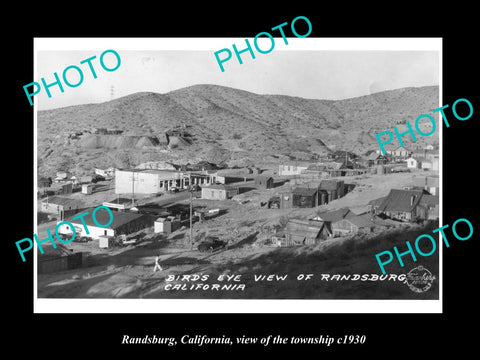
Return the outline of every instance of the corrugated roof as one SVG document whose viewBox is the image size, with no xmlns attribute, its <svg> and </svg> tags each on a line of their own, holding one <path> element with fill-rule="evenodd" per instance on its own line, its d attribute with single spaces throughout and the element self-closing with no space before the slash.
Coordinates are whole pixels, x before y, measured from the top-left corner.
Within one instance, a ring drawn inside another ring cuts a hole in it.
<svg viewBox="0 0 480 360">
<path fill-rule="evenodd" d="M 209 189 L 226 190 L 233 190 L 237 188 L 236 186 L 231 186 L 220 184 L 211 184 L 213 185 L 206 186 L 202 186 L 202 189 Z"/>
<path fill-rule="evenodd" d="M 272 176 L 263 174 L 264 175 L 257 175 L 253 178 L 260 180 L 267 180 L 271 178 L 273 181 L 273 177 Z"/>
<path fill-rule="evenodd" d="M 318 221 L 301 220 L 295 219 L 291 219 L 287 224 L 284 233 L 295 237 L 312 239 L 316 239 L 320 233 L 324 225 L 324 222 Z"/>
<path fill-rule="evenodd" d="M 338 221 L 345 218 L 350 212 L 350 209 L 345 207 L 340 209 L 326 212 L 318 214 L 318 217 L 322 219 L 323 221 L 334 222 Z"/>
<path fill-rule="evenodd" d="M 421 199 L 420 203 L 423 204 L 433 207 L 439 204 L 439 196 L 424 194 Z"/>
<path fill-rule="evenodd" d="M 137 214 L 128 212 L 124 212 L 112 211 L 113 215 L 112 223 L 105 229 L 115 229 L 130 222 L 137 220 L 145 216 L 146 215 L 141 214 Z M 107 210 L 103 209 L 99 209 L 95 214 L 95 218 L 99 224 L 107 224 L 110 220 L 110 216 Z M 92 214 L 95 208 L 90 208 L 85 210 L 88 211 L 88 215 L 84 216 L 83 219 L 87 226 L 97 227 L 99 226 L 93 222 Z M 78 225 L 83 228 L 82 222 L 80 218 L 73 220 L 73 217 L 80 214 L 77 213 L 68 217 L 64 220 L 73 224 Z"/>
<path fill-rule="evenodd" d="M 387 197 L 382 197 L 375 199 L 371 200 L 368 204 L 373 206 L 377 206 L 381 205 L 384 200 Z"/>
<path fill-rule="evenodd" d="M 379 210 L 383 212 L 389 211 L 402 212 L 410 212 L 418 205 L 423 194 L 423 190 L 406 190 L 392 189 L 388 195 L 383 201 L 381 205 L 379 206 Z M 413 203 L 411 202 L 413 197 Z"/>
</svg>

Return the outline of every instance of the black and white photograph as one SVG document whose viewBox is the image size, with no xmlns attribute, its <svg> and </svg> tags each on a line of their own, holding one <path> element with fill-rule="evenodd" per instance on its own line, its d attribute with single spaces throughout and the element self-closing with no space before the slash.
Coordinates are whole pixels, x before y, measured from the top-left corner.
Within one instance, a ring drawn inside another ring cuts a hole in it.
<svg viewBox="0 0 480 360">
<path fill-rule="evenodd" d="M 254 299 L 256 311 L 282 311 L 284 304 L 267 300 L 330 300 L 297 307 L 302 311 L 339 309 L 333 300 L 353 300 L 340 311 L 371 309 L 388 312 L 401 309 L 401 302 L 383 303 L 377 300 L 425 300 L 415 311 L 438 312 L 441 286 L 438 251 L 427 256 L 403 255 L 404 264 L 377 256 L 406 238 L 412 240 L 439 227 L 441 180 L 441 144 L 437 125 L 440 114 L 431 111 L 440 107 L 441 43 L 438 39 L 358 39 L 354 40 L 288 39 L 288 46 L 275 38 L 276 51 L 253 58 L 249 52 L 239 53 L 244 64 L 233 58 L 221 68 L 212 51 L 233 42 L 240 45 L 246 39 L 201 39 L 176 41 L 174 46 L 165 39 L 136 39 L 130 51 L 128 39 L 103 39 L 89 51 L 83 40 L 59 39 L 36 39 L 36 77 L 64 69 L 61 82 L 80 85 L 61 88 L 45 76 L 44 91 L 36 95 L 37 155 L 37 238 L 48 239 L 47 229 L 61 238 L 54 242 L 47 240 L 36 249 L 38 305 L 49 304 L 43 299 L 211 299 L 195 308 L 207 311 L 251 311 L 252 303 L 220 301 Z M 407 274 L 419 268 L 429 272 L 428 290 L 412 291 Z M 423 254 L 430 252 L 433 245 L 422 241 Z M 99 50 L 105 42 L 113 50 Z M 377 137 L 382 132 L 401 135 Z M 423 114 L 430 114 L 430 118 L 416 119 Z"/>
<path fill-rule="evenodd" d="M 5 352 L 22 356 L 31 347 L 37 355 L 54 359 L 73 355 L 104 358 L 172 357 L 227 358 L 232 354 L 268 357 L 311 354 L 319 358 L 375 357 L 430 358 L 449 352 L 472 353 L 477 338 L 474 329 L 478 225 L 476 174 L 478 107 L 475 11 L 465 4 L 406 3 L 380 6 L 365 3 L 191 4 L 104 4 L 84 5 L 22 4 L 23 10 L 6 12 L 4 57 L 3 178 L 3 300 L 7 304 Z"/>
</svg>

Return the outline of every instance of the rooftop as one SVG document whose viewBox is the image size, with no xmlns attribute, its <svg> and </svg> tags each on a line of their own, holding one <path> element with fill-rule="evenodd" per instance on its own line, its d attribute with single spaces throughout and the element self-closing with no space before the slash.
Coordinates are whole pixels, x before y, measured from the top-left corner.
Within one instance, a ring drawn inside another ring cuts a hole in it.
<svg viewBox="0 0 480 360">
<path fill-rule="evenodd" d="M 338 185 L 337 184 L 342 182 L 344 181 L 334 180 L 322 180 L 319 185 L 319 188 L 323 190 L 337 190 Z"/>
<path fill-rule="evenodd" d="M 423 190 L 406 190 L 392 189 L 388 195 L 383 201 L 379 207 L 379 210 L 385 212 L 385 211 L 408 212 L 412 211 L 419 203 L 423 195 Z"/>
<path fill-rule="evenodd" d="M 202 185 L 202 190 L 205 189 L 209 189 L 226 190 L 232 190 L 238 188 L 235 186 L 219 184 L 211 184 L 213 185 L 203 186 Z"/>
<path fill-rule="evenodd" d="M 424 204 L 433 207 L 439 204 L 439 196 L 424 194 L 420 202 L 422 204 Z"/>
<path fill-rule="evenodd" d="M 118 198 L 113 199 L 109 201 L 104 202 L 104 203 L 111 204 L 131 204 L 133 199 L 129 198 L 118 197 Z"/>
<path fill-rule="evenodd" d="M 324 222 L 319 221 L 315 221 L 294 219 L 290 219 L 285 228 L 284 233 L 292 235 L 296 237 L 314 239 L 318 236 L 324 225 Z"/>
<path fill-rule="evenodd" d="M 323 221 L 334 222 L 338 221 L 345 218 L 350 211 L 350 209 L 346 207 L 340 209 L 326 212 L 318 214 L 318 217 L 322 219 Z"/>
<path fill-rule="evenodd" d="M 353 215 L 353 212 L 348 215 L 352 214 L 352 216 L 348 216 L 344 219 L 342 219 L 350 222 L 355 225 L 359 228 L 372 227 L 376 225 L 371 221 L 370 220 L 370 214 L 358 215 Z"/>
<path fill-rule="evenodd" d="M 144 215 L 140 214 L 136 214 L 129 212 L 121 212 L 113 211 L 113 218 L 112 222 L 109 226 L 104 228 L 115 229 L 121 226 L 138 219 L 143 217 Z M 107 224 L 110 220 L 110 216 L 107 210 L 103 209 L 99 209 L 95 214 L 95 218 L 99 224 Z M 91 216 L 95 208 L 90 208 L 85 210 L 88 211 L 88 215 L 84 216 L 83 219 L 87 227 L 98 227 L 98 225 L 94 223 L 92 216 Z M 66 217 L 64 221 L 69 222 L 73 224 L 80 225 L 83 229 L 81 218 L 73 219 L 79 213 Z"/>
<path fill-rule="evenodd" d="M 413 181 L 412 185 L 417 186 L 421 186 L 421 187 L 425 186 L 430 187 L 439 187 L 439 177 L 417 177 L 413 179 Z"/>
<path fill-rule="evenodd" d="M 303 196 L 314 196 L 317 192 L 317 188 L 308 188 L 298 187 L 294 189 L 293 188 L 292 194 Z"/>
</svg>

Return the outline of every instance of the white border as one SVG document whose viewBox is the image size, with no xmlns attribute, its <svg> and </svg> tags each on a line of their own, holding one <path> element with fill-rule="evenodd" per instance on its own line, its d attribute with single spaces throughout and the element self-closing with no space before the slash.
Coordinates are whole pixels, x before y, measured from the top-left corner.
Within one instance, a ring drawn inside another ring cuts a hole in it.
<svg viewBox="0 0 480 360">
<path fill-rule="evenodd" d="M 37 298 L 37 251 L 34 251 L 34 313 L 443 313 L 443 247 L 439 245 L 439 277 L 439 300 L 288 300 L 280 299 L 276 300 L 198 299 L 51 299 Z M 34 79 L 37 79 L 37 52 L 51 50 L 73 51 L 110 49 L 139 51 L 144 50 L 201 50 L 214 52 L 245 39 L 243 38 L 34 38 Z M 439 103 L 441 107 L 443 97 L 442 78 L 442 38 L 288 38 L 288 44 L 277 50 L 296 51 L 306 50 L 357 51 L 373 51 L 377 50 L 390 51 L 439 51 Z M 37 183 L 37 106 L 35 101 L 34 111 L 34 228 L 37 233 L 37 199 L 36 195 Z M 440 162 L 439 166 L 440 182 L 440 226 L 443 226 L 443 183 L 442 179 L 443 139 L 443 127 L 439 120 L 440 135 Z"/>
</svg>

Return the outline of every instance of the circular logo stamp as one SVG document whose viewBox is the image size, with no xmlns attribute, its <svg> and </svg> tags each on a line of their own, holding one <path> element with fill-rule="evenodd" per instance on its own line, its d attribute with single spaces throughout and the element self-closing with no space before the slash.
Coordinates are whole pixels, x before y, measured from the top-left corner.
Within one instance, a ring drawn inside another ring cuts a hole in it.
<svg viewBox="0 0 480 360">
<path fill-rule="evenodd" d="M 418 293 L 422 293 L 427 291 L 431 288 L 432 284 L 436 277 L 427 269 L 421 265 L 411 270 L 406 274 L 406 278 L 405 282 L 411 290 Z"/>
</svg>

